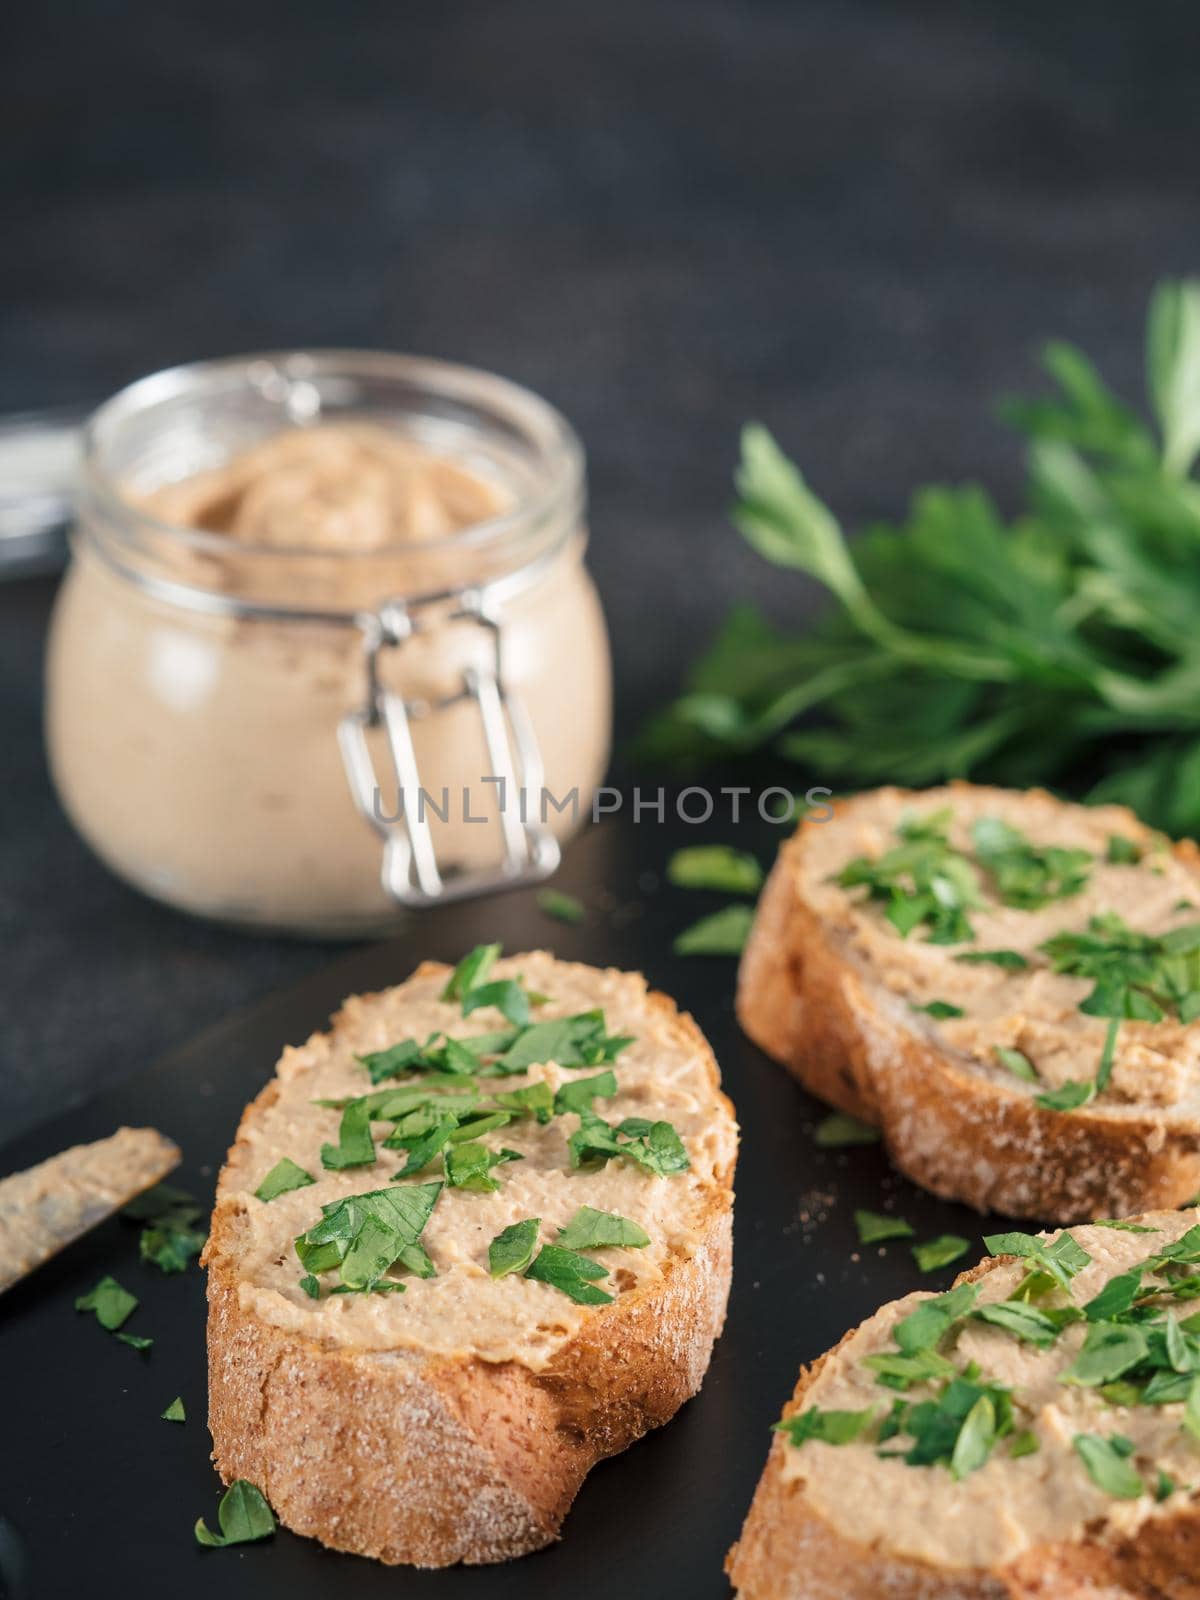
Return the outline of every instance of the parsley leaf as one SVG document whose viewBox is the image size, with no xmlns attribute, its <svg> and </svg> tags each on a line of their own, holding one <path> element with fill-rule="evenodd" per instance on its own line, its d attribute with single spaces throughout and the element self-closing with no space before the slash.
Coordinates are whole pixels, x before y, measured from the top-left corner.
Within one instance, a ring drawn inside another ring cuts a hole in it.
<svg viewBox="0 0 1200 1600">
<path fill-rule="evenodd" d="M 459 961 L 439 997 L 444 1001 L 461 1001 L 475 988 L 485 983 L 492 967 L 501 954 L 502 945 L 495 943 L 476 947 Z"/>
<path fill-rule="evenodd" d="M 608 1276 L 608 1269 L 569 1249 L 556 1245 L 544 1245 L 524 1274 L 528 1278 L 545 1283 L 561 1291 L 577 1304 L 598 1305 L 612 1303 L 613 1297 L 597 1287 L 592 1280 Z"/>
<path fill-rule="evenodd" d="M 1029 960 L 1019 952 L 1006 949 L 991 950 L 962 952 L 954 957 L 955 961 L 965 964 L 992 964 L 1008 971 L 1023 971 L 1029 967 Z"/>
<path fill-rule="evenodd" d="M 377 1158 L 370 1128 L 371 1119 L 368 1107 L 363 1100 L 350 1101 L 344 1109 L 341 1120 L 338 1145 L 322 1144 L 320 1154 L 322 1165 L 328 1170 L 339 1170 L 373 1164 Z"/>
<path fill-rule="evenodd" d="M 78 1297 L 75 1302 L 75 1311 L 92 1311 L 101 1327 L 111 1332 L 120 1329 L 139 1304 L 138 1298 L 123 1288 L 111 1275 L 105 1275 L 88 1294 Z"/>
<path fill-rule="evenodd" d="M 965 1015 L 963 1008 L 940 999 L 935 999 L 925 1004 L 914 1006 L 915 1010 L 925 1013 L 937 1020 L 960 1018 Z"/>
<path fill-rule="evenodd" d="M 715 844 L 685 848 L 675 851 L 668 862 L 667 876 L 670 883 L 681 888 L 719 891 L 724 893 L 755 895 L 762 886 L 763 870 L 754 856 L 725 845 Z"/>
<path fill-rule="evenodd" d="M 773 1430 L 785 1434 L 792 1445 L 798 1448 L 810 1439 L 838 1446 L 849 1444 L 859 1438 L 873 1423 L 876 1414 L 870 1409 L 856 1410 L 821 1410 L 816 1407 L 811 1407 L 773 1425 Z"/>
<path fill-rule="evenodd" d="M 895 1342 L 903 1353 L 912 1355 L 935 1348 L 945 1334 L 972 1309 L 978 1294 L 978 1285 L 968 1283 L 923 1301 L 915 1310 L 897 1324 L 893 1332 Z"/>
<path fill-rule="evenodd" d="M 701 919 L 676 936 L 673 945 L 674 953 L 682 955 L 734 956 L 742 953 L 755 917 L 752 907 L 735 903 Z"/>
<path fill-rule="evenodd" d="M 940 1269 L 958 1260 L 970 1250 L 970 1242 L 963 1237 L 947 1234 L 912 1246 L 912 1253 L 920 1271 L 927 1273 Z"/>
<path fill-rule="evenodd" d="M 537 1247 L 540 1218 L 527 1218 L 507 1226 L 493 1239 L 489 1247 L 489 1271 L 492 1278 L 499 1278 L 513 1272 L 524 1272 L 531 1262 Z"/>
<path fill-rule="evenodd" d="M 537 906 L 547 916 L 569 925 L 577 925 L 583 922 L 585 915 L 585 909 L 582 902 L 576 897 L 562 891 L 546 887 L 537 894 Z"/>
<path fill-rule="evenodd" d="M 276 1527 L 275 1518 L 266 1500 L 256 1486 L 244 1479 L 237 1479 L 228 1488 L 218 1506 L 219 1535 L 208 1530 L 203 1518 L 197 1520 L 194 1530 L 196 1541 L 203 1546 L 215 1548 L 257 1541 L 272 1536 Z"/>
<path fill-rule="evenodd" d="M 520 1153 L 509 1149 L 493 1151 L 478 1141 L 469 1141 L 450 1148 L 444 1162 L 447 1180 L 450 1186 L 481 1193 L 497 1191 L 500 1186 L 498 1181 L 490 1176 L 491 1168 L 506 1162 L 523 1159 Z"/>
<path fill-rule="evenodd" d="M 266 1175 L 254 1192 L 257 1198 L 265 1202 L 269 1202 L 284 1194 L 316 1182 L 309 1173 L 288 1157 L 283 1157 Z"/>
<path fill-rule="evenodd" d="M 202 1214 L 202 1208 L 188 1192 L 167 1184 L 160 1184 L 143 1193 L 123 1209 L 121 1216 L 146 1223 L 139 1236 L 139 1258 L 167 1274 L 183 1272 L 204 1247 L 207 1234 L 194 1226 Z"/>
<path fill-rule="evenodd" d="M 817 1125 L 814 1135 L 816 1144 L 822 1148 L 840 1148 L 878 1144 L 883 1136 L 879 1128 L 865 1123 L 843 1112 L 834 1112 Z"/>
<path fill-rule="evenodd" d="M 614 1073 L 610 1069 L 592 1076 L 561 1085 L 554 1095 L 553 1106 L 556 1114 L 577 1113 L 591 1110 L 596 1098 L 610 1098 L 616 1095 L 618 1087 Z"/>
<path fill-rule="evenodd" d="M 973 823 L 972 836 L 976 857 L 994 879 L 999 897 L 1005 905 L 1025 910 L 1036 910 L 1055 900 L 1070 898 L 1081 891 L 1090 876 L 1093 858 L 1087 850 L 1034 846 L 1017 829 L 997 818 L 984 816 Z"/>
<path fill-rule="evenodd" d="M 580 1208 L 566 1226 L 559 1230 L 557 1242 L 564 1249 L 577 1250 L 610 1247 L 638 1248 L 648 1246 L 650 1242 L 649 1236 L 639 1224 L 619 1215 L 594 1209 L 585 1205 Z"/>
<path fill-rule="evenodd" d="M 952 815 L 947 809 L 922 818 L 906 818 L 896 829 L 901 842 L 875 859 L 855 857 L 835 877 L 842 888 L 865 887 L 868 899 L 885 902 L 884 914 L 903 938 L 922 924 L 928 924 L 928 942 L 942 944 L 961 942 L 974 936 L 966 913 L 983 904 L 978 875 L 968 858 L 950 845 L 947 831 Z"/>
<path fill-rule="evenodd" d="M 993 1052 L 998 1062 L 1016 1077 L 1029 1082 L 1039 1082 L 1039 1077 L 1036 1068 L 1024 1053 L 1014 1048 L 999 1046 L 993 1046 Z"/>
<path fill-rule="evenodd" d="M 1136 1499 L 1146 1492 L 1140 1477 L 1114 1440 L 1095 1435 L 1082 1433 L 1074 1436 L 1073 1445 L 1093 1482 L 1112 1497 L 1123 1499 Z"/>
<path fill-rule="evenodd" d="M 857 1208 L 854 1213 L 854 1219 L 860 1243 L 864 1245 L 896 1238 L 911 1237 L 914 1231 L 910 1224 L 900 1217 L 886 1215 Z"/>
<path fill-rule="evenodd" d="M 183 1402 L 180 1397 L 176 1397 L 160 1415 L 160 1420 L 166 1420 L 182 1424 L 187 1420 Z"/>
</svg>

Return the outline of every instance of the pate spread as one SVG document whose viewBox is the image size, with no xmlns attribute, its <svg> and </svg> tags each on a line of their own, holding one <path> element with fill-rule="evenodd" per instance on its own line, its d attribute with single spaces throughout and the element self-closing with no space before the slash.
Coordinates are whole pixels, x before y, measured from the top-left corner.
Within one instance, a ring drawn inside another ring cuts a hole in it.
<svg viewBox="0 0 1200 1600">
<path fill-rule="evenodd" d="M 1159 936 L 1200 920 L 1200 886 L 1195 872 L 1121 808 L 1067 805 L 1044 794 L 950 786 L 913 796 L 885 789 L 849 801 L 830 822 L 808 829 L 800 891 L 857 968 L 895 997 L 897 1013 L 909 1027 L 927 1028 L 947 1047 L 1018 1093 L 1036 1094 L 1095 1077 L 1106 1039 L 1107 1018 L 1079 1010 L 1093 987 L 1092 979 L 1058 972 L 1041 946 L 1063 931 L 1085 933 L 1092 919 L 1115 913 L 1134 932 Z M 885 915 L 886 905 L 836 881 L 850 861 L 879 858 L 897 844 L 897 828 L 908 818 L 927 818 L 945 809 L 949 845 L 971 859 L 975 847 L 971 828 L 981 819 L 997 819 L 1018 831 L 1032 845 L 1088 853 L 1081 889 L 1031 910 L 1003 904 L 986 870 L 979 872 L 982 903 L 968 912 L 971 938 L 955 943 L 932 943 L 921 926 L 903 936 Z M 1200 1022 L 1186 1023 L 1170 1013 L 1160 1021 L 1121 1020 L 1110 1086 L 1090 1107 L 1091 1113 L 1119 1115 L 1131 1102 L 1193 1119 L 1200 1110 Z M 997 1061 L 996 1046 L 1022 1052 L 1036 1068 L 1036 1082 L 1017 1079 Z M 1010 952 L 1026 961 L 1022 968 L 957 956 L 986 951 Z M 940 1001 L 964 1014 L 936 1019 L 916 1009 Z M 1110 860 L 1110 839 L 1129 840 L 1131 859 Z"/>
<path fill-rule="evenodd" d="M 336 1030 L 285 1052 L 278 1069 L 279 1095 L 247 1117 L 218 1186 L 218 1205 L 235 1205 L 242 1215 L 237 1247 L 241 1305 L 263 1321 L 335 1345 L 514 1361 L 539 1370 L 590 1313 L 553 1286 L 515 1274 L 496 1279 L 489 1275 L 489 1244 L 502 1229 L 529 1217 L 541 1217 L 540 1242 L 551 1243 L 582 1206 L 617 1214 L 639 1225 L 650 1238 L 645 1248 L 607 1248 L 589 1252 L 610 1271 L 602 1286 L 615 1296 L 659 1278 L 670 1259 L 693 1255 L 719 1201 L 736 1152 L 736 1127 L 700 1039 L 647 1002 L 645 981 L 637 975 L 564 964 L 537 953 L 496 963 L 493 978 L 522 978 L 530 991 L 549 997 L 534 1010 L 537 1022 L 602 1008 L 608 1033 L 633 1036 L 612 1065 L 619 1091 L 596 1108 L 613 1125 L 630 1116 L 671 1122 L 688 1150 L 689 1169 L 670 1176 L 651 1175 L 626 1159 L 572 1171 L 567 1141 L 580 1119 L 566 1112 L 541 1125 L 529 1116 L 481 1137 L 490 1148 L 515 1150 L 522 1157 L 493 1169 L 500 1187 L 491 1194 L 444 1186 L 420 1239 L 437 1271 L 432 1278 L 404 1277 L 405 1293 L 306 1296 L 292 1242 L 321 1219 L 321 1207 L 351 1195 L 386 1188 L 407 1157 L 378 1143 L 374 1164 L 335 1173 L 322 1168 L 321 1146 L 337 1137 L 339 1112 L 313 1101 L 363 1095 L 371 1086 L 358 1056 L 438 1032 L 463 1038 L 506 1026 L 493 1006 L 464 1015 L 458 1003 L 441 1000 L 446 972 L 418 976 L 380 995 L 348 1000 Z M 254 1194 L 264 1177 L 284 1156 L 301 1165 L 317 1182 L 264 1202 Z M 542 1080 L 554 1088 L 599 1069 L 566 1070 L 551 1061 L 534 1065 L 527 1074 L 481 1081 L 505 1092 Z M 441 1175 L 432 1168 L 411 1180 L 423 1184 Z"/>
<path fill-rule="evenodd" d="M 356 627 L 214 614 L 173 605 L 113 571 L 84 537 L 59 594 L 48 650 L 47 729 L 52 768 L 64 805 L 86 839 L 109 864 L 152 894 L 188 909 L 249 924 L 325 933 L 359 933 L 387 923 L 396 910 L 380 883 L 381 841 L 354 808 L 338 744 L 338 722 L 367 699 L 362 637 Z M 203 549 L 149 538 L 145 550 L 165 548 L 166 576 L 200 590 L 349 614 L 387 599 L 469 585 L 496 574 L 500 547 L 472 540 L 479 522 L 518 504 L 521 485 L 468 453 L 454 459 L 400 433 L 365 422 L 292 428 L 255 445 L 220 466 L 157 488 L 140 483 L 130 499 L 162 521 L 208 532 Z M 582 822 L 608 759 L 611 669 L 602 612 L 583 562 L 583 532 L 570 526 L 536 574 L 500 604 L 505 683 L 523 705 L 544 761 L 547 803 L 534 793 L 529 813 L 561 838 Z M 412 740 L 441 868 L 494 868 L 502 853 L 498 791 L 477 705 L 464 700 L 415 720 Z M 410 701 L 432 705 L 461 690 L 467 668 L 492 666 L 492 635 L 474 622 L 448 623 L 439 612 L 412 639 L 380 656 L 381 682 Z M 401 811 L 397 785 L 382 737 L 371 733 L 381 819 L 392 822 Z"/>
<path fill-rule="evenodd" d="M 874 1440 L 835 1445 L 814 1439 L 782 1446 L 784 1480 L 803 1484 L 805 1496 L 818 1514 L 854 1543 L 879 1546 L 902 1558 L 957 1568 L 1001 1566 L 1036 1544 L 1081 1538 L 1088 1524 L 1103 1518 L 1121 1534 L 1131 1535 L 1158 1510 L 1153 1493 L 1159 1471 L 1182 1491 L 1200 1482 L 1200 1442 L 1182 1427 L 1184 1404 L 1117 1404 L 1094 1388 L 1061 1383 L 1061 1376 L 1081 1351 L 1090 1323 L 1068 1325 L 1049 1349 L 1039 1349 L 998 1327 L 971 1320 L 953 1336 L 951 1358 L 959 1369 L 978 1362 L 981 1380 L 1012 1388 L 1014 1430 L 1032 1430 L 1037 1451 L 1014 1459 L 1001 1440 L 984 1463 L 957 1481 L 944 1466 L 913 1466 L 897 1456 L 882 1460 Z M 825 1362 L 804 1395 L 804 1406 L 844 1412 L 873 1408 L 883 1417 L 898 1396 L 880 1383 L 863 1359 L 895 1349 L 894 1329 L 931 1296 L 915 1293 L 885 1307 L 859 1327 Z M 1198 1222 L 1196 1211 L 1154 1213 L 1138 1220 L 1158 1231 L 1134 1234 L 1100 1226 L 1077 1226 L 1068 1231 L 1091 1259 L 1069 1286 L 1074 1305 L 1085 1305 L 1112 1279 L 1187 1232 Z M 1119 1500 L 1091 1479 L 1073 1443 L 1080 1434 L 1131 1441 L 1130 1462 L 1148 1483 L 1145 1495 Z M 978 1306 L 1007 1300 L 1026 1273 L 1026 1262 L 1005 1262 L 979 1278 Z M 919 1385 L 904 1394 L 905 1400 L 920 1401 L 935 1393 L 932 1385 Z M 1179 1504 L 1167 1498 L 1161 1510 L 1168 1513 Z"/>
<path fill-rule="evenodd" d="M 378 424 L 359 422 L 293 429 L 273 436 L 243 452 L 224 465 L 163 486 L 141 498 L 145 510 L 173 525 L 223 533 L 252 544 L 293 548 L 366 551 L 451 535 L 495 515 L 512 502 L 504 488 Z"/>
</svg>

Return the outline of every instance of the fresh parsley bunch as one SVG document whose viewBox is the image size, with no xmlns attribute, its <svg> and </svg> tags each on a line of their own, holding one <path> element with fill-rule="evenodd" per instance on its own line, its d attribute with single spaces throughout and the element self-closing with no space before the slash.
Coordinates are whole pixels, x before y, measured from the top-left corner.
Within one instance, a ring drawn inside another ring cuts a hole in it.
<svg viewBox="0 0 1200 1600">
<path fill-rule="evenodd" d="M 749 606 L 735 608 L 708 654 L 691 670 L 687 692 L 653 722 L 641 741 L 643 756 L 695 763 L 768 746 L 850 788 L 886 781 L 919 786 L 963 775 L 1015 785 L 1047 783 L 1130 804 L 1144 819 L 1174 834 L 1200 830 L 1200 486 L 1192 473 L 1200 447 L 1200 281 L 1162 283 L 1153 296 L 1148 319 L 1147 373 L 1156 432 L 1113 396 L 1083 354 L 1062 343 L 1048 345 L 1043 360 L 1057 387 L 1051 398 L 1008 402 L 1006 416 L 1029 437 L 1029 505 L 1008 523 L 979 486 L 919 489 L 904 524 L 871 528 L 849 549 L 838 523 L 761 425 L 744 429 L 734 523 L 767 561 L 816 577 L 837 603 L 814 631 L 800 637 L 780 631 Z"/>
</svg>

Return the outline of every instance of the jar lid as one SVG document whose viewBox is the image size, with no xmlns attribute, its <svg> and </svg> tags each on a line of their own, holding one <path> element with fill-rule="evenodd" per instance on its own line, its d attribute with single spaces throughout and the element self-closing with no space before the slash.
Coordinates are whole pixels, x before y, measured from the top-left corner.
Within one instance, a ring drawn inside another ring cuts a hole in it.
<svg viewBox="0 0 1200 1600">
<path fill-rule="evenodd" d="M 73 517 L 84 411 L 61 409 L 0 416 L 0 578 L 54 570 L 61 566 L 66 556 L 66 530 Z"/>
</svg>

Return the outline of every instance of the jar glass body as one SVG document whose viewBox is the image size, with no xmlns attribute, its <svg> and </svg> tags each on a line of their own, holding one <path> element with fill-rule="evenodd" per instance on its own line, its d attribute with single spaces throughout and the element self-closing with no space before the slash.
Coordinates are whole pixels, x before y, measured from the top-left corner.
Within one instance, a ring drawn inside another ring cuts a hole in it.
<svg viewBox="0 0 1200 1600">
<path fill-rule="evenodd" d="M 504 688 L 522 705 L 545 768 L 540 793 L 524 801 L 560 839 L 584 818 L 609 757 L 611 669 L 600 603 L 583 563 L 582 462 L 572 434 L 544 402 L 487 375 L 401 356 L 296 353 L 180 369 L 133 386 L 100 411 L 90 427 L 74 555 L 56 606 L 48 650 L 47 735 L 52 770 L 63 804 L 82 835 L 114 870 L 151 895 L 187 910 L 239 924 L 326 936 L 354 936 L 387 928 L 401 911 L 381 882 L 381 838 L 355 807 L 339 747 L 338 724 L 368 700 L 363 629 L 387 602 L 400 601 L 418 622 L 414 635 L 379 652 L 379 684 L 417 710 L 411 737 L 424 796 L 402 795 L 382 732 L 368 733 L 379 788 L 375 806 L 385 827 L 420 800 L 441 866 L 470 871 L 495 862 L 501 853 L 501 795 L 475 701 L 455 698 L 467 673 L 489 669 L 496 631 L 454 616 L 462 592 L 483 594 L 498 632 Z M 135 509 L 138 498 L 161 484 L 216 465 L 279 428 L 347 417 L 393 426 L 495 479 L 507 491 L 509 510 L 459 535 L 363 553 L 255 548 L 214 535 L 165 527 Z"/>
</svg>

